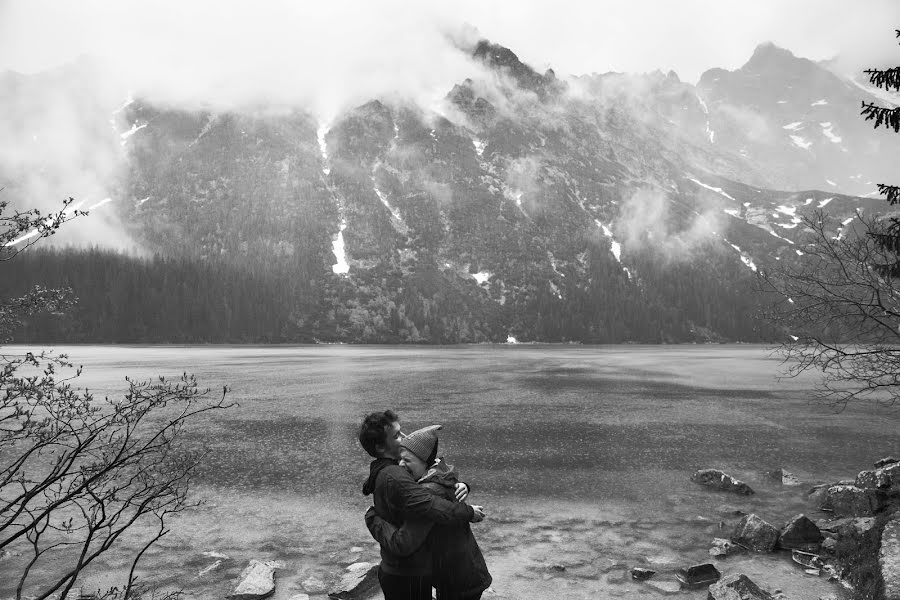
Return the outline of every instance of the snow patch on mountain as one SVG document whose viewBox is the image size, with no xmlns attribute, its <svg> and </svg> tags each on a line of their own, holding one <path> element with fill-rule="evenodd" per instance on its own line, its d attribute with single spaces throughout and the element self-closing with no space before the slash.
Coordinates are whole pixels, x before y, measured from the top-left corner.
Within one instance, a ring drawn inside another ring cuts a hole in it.
<svg viewBox="0 0 900 600">
<path fill-rule="evenodd" d="M 127 139 L 134 135 L 138 131 L 148 126 L 148 122 L 138 126 L 136 121 L 129 130 L 124 132 L 120 134 L 121 141 L 120 143 L 123 147 L 126 143 Z"/>
<path fill-rule="evenodd" d="M 343 232 L 346 228 L 347 224 L 345 220 L 342 218 L 339 231 L 332 242 L 332 249 L 336 262 L 332 266 L 332 271 L 336 274 L 346 275 L 349 271 L 349 264 L 347 263 L 344 243 Z"/>
<path fill-rule="evenodd" d="M 745 265 L 752 270 L 750 271 L 757 272 L 757 267 L 752 259 L 738 246 L 732 243 L 727 239 L 723 237 L 722 239 L 729 245 L 739 253 L 740 261 Z"/>
<path fill-rule="evenodd" d="M 807 149 L 813 144 L 804 138 L 800 136 L 794 135 L 790 135 L 790 137 L 794 145 L 795 145 L 802 149 Z"/>
<path fill-rule="evenodd" d="M 821 122 L 820 125 L 822 127 L 823 133 L 832 143 L 839 143 L 843 140 L 841 137 L 836 135 L 833 131 L 833 127 L 831 122 Z"/>
<path fill-rule="evenodd" d="M 327 145 L 325 137 L 329 130 L 329 125 L 326 123 L 321 123 L 317 130 L 317 139 L 320 150 L 320 154 L 322 158 L 322 171 L 325 176 L 330 176 L 330 169 L 328 166 L 328 160 Z"/>
<path fill-rule="evenodd" d="M 833 197 L 829 197 L 820 201 L 818 204 L 818 208 L 823 208 L 828 204 L 834 199 Z"/>
<path fill-rule="evenodd" d="M 482 157 L 482 156 L 487 144 L 482 140 L 477 138 L 473 138 L 472 142 L 475 150 L 478 157 Z"/>
<path fill-rule="evenodd" d="M 621 264 L 621 244 L 614 239 L 612 231 L 604 224 L 595 218 L 595 222 L 604 234 L 610 241 L 611 252 L 619 263 Z"/>
<path fill-rule="evenodd" d="M 703 183 L 693 178 L 688 177 L 689 180 L 702 187 L 717 193 L 733 201 L 737 202 L 737 200 L 733 197 L 728 194 L 721 188 L 714 187 Z"/>
<path fill-rule="evenodd" d="M 810 106 L 820 106 L 827 105 L 828 101 L 825 99 L 821 99 L 817 101 L 810 104 Z"/>
<path fill-rule="evenodd" d="M 489 280 L 493 273 L 486 271 L 482 271 L 472 274 L 471 275 L 479 285 L 483 285 Z"/>
<path fill-rule="evenodd" d="M 783 126 L 782 127 L 783 129 L 791 131 L 796 131 L 803 128 L 804 125 L 802 121 L 796 121 Z"/>
</svg>

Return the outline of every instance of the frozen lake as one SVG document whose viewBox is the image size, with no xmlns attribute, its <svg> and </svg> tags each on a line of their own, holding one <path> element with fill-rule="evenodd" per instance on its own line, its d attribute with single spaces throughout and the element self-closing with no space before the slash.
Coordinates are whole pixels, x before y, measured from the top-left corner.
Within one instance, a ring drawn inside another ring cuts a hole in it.
<svg viewBox="0 0 900 600">
<path fill-rule="evenodd" d="M 870 407 L 854 407 L 839 415 L 809 402 L 813 378 L 777 380 L 781 361 L 762 346 L 526 346 L 404 347 L 385 346 L 195 347 L 70 346 L 57 348 L 85 369 L 78 383 L 100 396 L 122 394 L 125 375 L 138 379 L 189 372 L 214 390 L 227 383 L 240 406 L 214 415 L 193 431 L 192 441 L 211 450 L 194 490 L 207 504 L 172 523 L 173 532 L 145 556 L 145 578 L 180 587 L 195 598 L 222 598 L 250 558 L 282 560 L 275 600 L 285 600 L 305 590 L 301 583 L 311 577 L 331 583 L 351 561 L 379 559 L 361 516 L 370 503 L 360 492 L 370 460 L 354 438 L 363 414 L 391 407 L 400 414 L 406 432 L 435 422 L 443 425 L 441 452 L 474 487 L 470 502 L 485 505 L 489 519 L 473 527 L 494 578 L 494 598 L 538 598 L 659 597 L 647 584 L 620 580 L 626 566 L 651 566 L 665 580 L 675 568 L 707 560 L 711 538 L 724 535 L 719 522 L 731 523 L 735 508 L 755 513 L 777 525 L 798 512 L 811 512 L 804 495 L 812 483 L 850 478 L 879 458 L 896 452 L 896 422 Z M 743 571 L 765 587 L 778 588 L 797 600 L 839 591 L 826 581 L 805 576 L 786 556 L 780 556 L 731 557 L 717 564 L 723 573 Z M 758 493 L 748 498 L 707 490 L 688 481 L 695 469 L 717 467 L 749 483 Z M 785 488 L 764 474 L 777 467 L 792 471 L 804 484 Z M 202 554 L 212 550 L 232 557 L 218 570 L 198 576 L 214 559 Z M 101 569 L 122 568 L 124 557 L 108 556 Z M 705 591 L 679 593 L 684 598 L 705 598 Z M 0 576 L 0 599 L 10 594 Z M 97 575 L 87 585 L 105 581 Z"/>
</svg>

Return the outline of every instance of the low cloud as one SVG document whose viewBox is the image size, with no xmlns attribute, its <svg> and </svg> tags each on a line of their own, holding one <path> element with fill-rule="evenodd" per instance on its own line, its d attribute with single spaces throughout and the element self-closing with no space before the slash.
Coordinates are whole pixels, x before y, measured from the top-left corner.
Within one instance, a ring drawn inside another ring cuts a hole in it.
<svg viewBox="0 0 900 600">
<path fill-rule="evenodd" d="M 695 251 L 722 234 L 727 225 L 720 210 L 713 207 L 702 207 L 700 211 L 674 203 L 678 202 L 662 190 L 646 188 L 637 191 L 622 204 L 615 226 L 617 236 L 621 237 L 626 248 L 634 252 L 646 250 L 654 251 L 666 261 L 688 261 Z"/>
</svg>

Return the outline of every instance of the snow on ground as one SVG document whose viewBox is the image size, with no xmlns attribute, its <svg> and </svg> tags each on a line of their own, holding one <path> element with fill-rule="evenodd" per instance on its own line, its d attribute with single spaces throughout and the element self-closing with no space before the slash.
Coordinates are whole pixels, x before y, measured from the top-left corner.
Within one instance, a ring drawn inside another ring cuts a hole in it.
<svg viewBox="0 0 900 600">
<path fill-rule="evenodd" d="M 787 100 L 779 100 L 778 99 L 777 104 L 786 104 L 787 102 Z"/>
<path fill-rule="evenodd" d="M 804 200 L 804 206 L 808 206 L 810 204 L 815 200 L 813 197 L 811 197 Z"/>
<path fill-rule="evenodd" d="M 803 126 L 803 122 L 801 121 L 796 121 L 794 122 L 793 122 L 783 126 L 782 128 L 787 130 L 794 131 L 795 131 L 802 128 Z"/>
<path fill-rule="evenodd" d="M 846 226 L 847 225 L 854 220 L 855 216 L 852 216 L 842 221 L 842 226 Z"/>
<path fill-rule="evenodd" d="M 783 240 L 787 242 L 792 245 L 795 243 L 792 240 L 785 238 L 779 235 L 773 230 L 768 230 L 771 235 L 775 237 Z"/>
<path fill-rule="evenodd" d="M 736 209 L 723 209 L 723 211 L 731 216 L 738 218 L 740 218 L 740 211 Z"/>
<path fill-rule="evenodd" d="M 477 156 L 481 157 L 486 147 L 486 142 L 483 141 L 477 138 L 473 138 L 472 142 L 476 152 Z"/>
<path fill-rule="evenodd" d="M 808 149 L 812 144 L 803 137 L 794 135 L 790 135 L 791 141 L 792 139 L 793 144 L 803 149 Z"/>
<path fill-rule="evenodd" d="M 511 336 L 511 335 L 507 337 L 506 343 L 509 344 L 516 344 L 518 343 L 517 339 L 513 336 Z"/>
<path fill-rule="evenodd" d="M 833 200 L 833 197 L 829 197 L 820 201 L 818 204 L 818 208 L 823 208 L 829 203 Z"/>
<path fill-rule="evenodd" d="M 836 143 L 840 143 L 843 139 L 835 134 L 834 135 L 832 123 L 828 122 L 821 122 L 820 125 L 822 127 L 823 133 L 831 142 Z"/>
<path fill-rule="evenodd" d="M 554 294 L 558 299 L 562 299 L 562 296 L 560 291 L 558 287 L 552 280 L 548 280 L 549 285 L 551 289 Z"/>
<path fill-rule="evenodd" d="M 492 273 L 485 271 L 475 273 L 471 275 L 476 281 L 480 285 L 482 285 L 488 281 L 492 275 Z"/>
<path fill-rule="evenodd" d="M 730 242 L 730 241 L 723 237 L 722 239 L 729 245 L 733 248 L 740 254 L 740 258 L 743 263 L 755 273 L 758 269 L 752 259 L 743 252 L 740 247 Z"/>
<path fill-rule="evenodd" d="M 787 229 L 793 229 L 797 227 L 797 223 L 792 223 L 786 224 L 778 223 L 777 225 L 782 228 Z"/>
<path fill-rule="evenodd" d="M 776 211 L 790 216 L 795 216 L 797 208 L 792 206 L 780 205 L 776 208 Z"/>
<path fill-rule="evenodd" d="M 150 199 L 150 196 L 148 196 L 138 201 L 137 205 L 139 206 L 142 205 Z"/>
<path fill-rule="evenodd" d="M 325 137 L 329 130 L 329 125 L 326 123 L 321 123 L 317 130 L 317 138 L 323 165 L 322 170 L 323 174 L 327 176 L 330 174 L 330 168 L 327 166 L 328 162 L 327 146 Z"/>
<path fill-rule="evenodd" d="M 145 123 L 139 126 L 135 122 L 129 130 L 120 134 L 121 141 L 120 143 L 123 147 L 126 143 L 127 139 L 143 128 L 147 127 L 148 123 Z"/>
<path fill-rule="evenodd" d="M 333 252 L 335 256 L 336 262 L 332 267 L 332 271 L 336 274 L 347 274 L 349 270 L 349 265 L 346 260 L 346 255 L 344 245 L 343 231 L 346 229 L 346 221 L 342 219 L 339 231 L 332 243 Z"/>
<path fill-rule="evenodd" d="M 714 187 L 703 183 L 693 178 L 688 177 L 689 180 L 702 187 L 715 192 L 733 201 L 737 202 L 737 200 L 728 194 L 721 188 Z"/>
<path fill-rule="evenodd" d="M 134 102 L 134 100 L 132 92 L 129 92 L 126 99 L 122 105 L 117 109 L 112 112 L 113 115 L 119 114 L 128 106 Z"/>
<path fill-rule="evenodd" d="M 818 106 L 827 105 L 829 102 L 825 99 L 821 99 L 817 101 L 812 103 L 811 102 L 811 106 Z"/>
<path fill-rule="evenodd" d="M 605 237 L 610 239 L 611 252 L 619 263 L 621 263 L 621 244 L 614 240 L 612 231 L 605 225 L 595 218 L 595 223 L 600 227 Z"/>
</svg>

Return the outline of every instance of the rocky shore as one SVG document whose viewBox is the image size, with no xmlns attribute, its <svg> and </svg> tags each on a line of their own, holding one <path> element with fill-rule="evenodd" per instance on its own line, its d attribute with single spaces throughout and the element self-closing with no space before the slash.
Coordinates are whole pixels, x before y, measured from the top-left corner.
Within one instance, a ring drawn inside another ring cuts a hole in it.
<svg viewBox="0 0 900 600">
<path fill-rule="evenodd" d="M 749 485 L 721 471 L 706 468 L 691 475 L 691 480 L 733 500 L 712 529 L 719 532 L 708 539 L 708 561 L 679 565 L 677 557 L 640 562 L 625 556 L 599 558 L 596 553 L 577 555 L 565 544 L 565 528 L 556 531 L 558 554 L 546 557 L 540 566 L 517 574 L 516 578 L 533 579 L 536 583 L 557 582 L 561 589 L 572 590 L 599 582 L 611 589 L 610 596 L 647 598 L 669 595 L 716 600 L 790 600 L 797 595 L 781 589 L 766 577 L 767 560 L 793 561 L 794 567 L 817 593 L 809 597 L 825 599 L 858 598 L 877 600 L 900 600 L 900 482 L 900 459 L 884 458 L 852 479 L 819 484 L 801 492 L 802 481 L 786 471 L 778 470 L 767 473 L 779 486 L 793 486 L 806 497 L 807 510 L 782 522 L 741 508 L 741 498 L 752 498 L 756 493 Z M 292 582 L 291 590 L 276 591 L 276 574 L 284 565 L 275 560 L 251 560 L 239 577 L 232 581 L 230 600 L 254 600 L 273 596 L 290 600 L 344 599 L 361 600 L 380 598 L 377 581 L 377 560 L 372 547 L 349 547 L 335 573 Z M 496 578 L 494 586 L 485 593 L 485 598 L 508 599 L 532 597 Z M 497 539 L 504 536 L 499 529 L 483 537 L 487 555 L 500 550 Z M 209 564 L 200 571 L 217 571 L 228 557 L 209 552 Z"/>
</svg>

